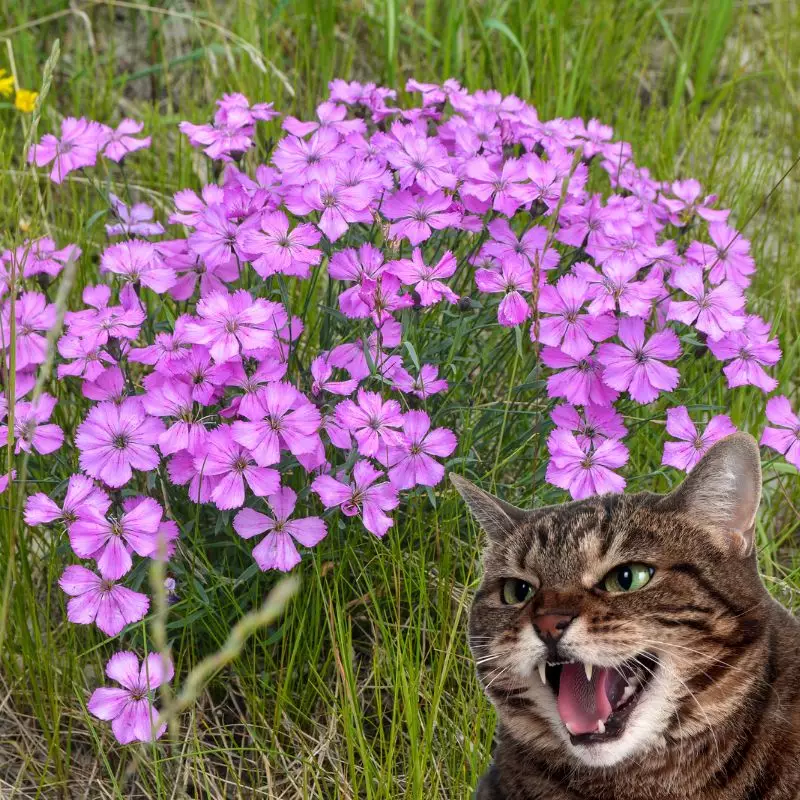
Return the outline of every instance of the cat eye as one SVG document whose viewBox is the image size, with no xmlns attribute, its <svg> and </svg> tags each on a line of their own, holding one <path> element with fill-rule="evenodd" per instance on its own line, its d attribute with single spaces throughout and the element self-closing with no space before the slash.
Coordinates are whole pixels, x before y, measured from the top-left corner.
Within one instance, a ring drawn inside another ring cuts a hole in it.
<svg viewBox="0 0 800 800">
<path fill-rule="evenodd" d="M 641 563 L 626 563 L 613 568 L 599 583 L 599 588 L 610 593 L 628 593 L 636 591 L 647 585 L 652 578 L 655 571 L 654 567 Z"/>
<path fill-rule="evenodd" d="M 511 605 L 516 605 L 524 603 L 534 595 L 534 588 L 531 584 L 519 579 L 507 579 L 502 586 L 501 597 L 504 604 Z"/>
</svg>

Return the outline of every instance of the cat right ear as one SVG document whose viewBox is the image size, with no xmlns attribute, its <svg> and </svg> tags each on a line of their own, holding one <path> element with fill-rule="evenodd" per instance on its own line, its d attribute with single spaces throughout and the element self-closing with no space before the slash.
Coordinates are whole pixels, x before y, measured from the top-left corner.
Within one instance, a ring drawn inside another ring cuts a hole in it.
<svg viewBox="0 0 800 800">
<path fill-rule="evenodd" d="M 756 515 L 761 495 L 761 469 L 759 449 L 755 439 L 747 433 L 739 432 L 720 440 L 712 446 L 678 488 L 663 498 L 660 504 L 663 508 L 682 512 L 708 530 L 725 549 L 747 556 L 753 551 Z"/>
<path fill-rule="evenodd" d="M 529 516 L 525 511 L 503 501 L 484 491 L 459 475 L 450 472 L 451 481 L 466 503 L 476 520 L 491 539 L 500 541 L 508 536 Z"/>
</svg>

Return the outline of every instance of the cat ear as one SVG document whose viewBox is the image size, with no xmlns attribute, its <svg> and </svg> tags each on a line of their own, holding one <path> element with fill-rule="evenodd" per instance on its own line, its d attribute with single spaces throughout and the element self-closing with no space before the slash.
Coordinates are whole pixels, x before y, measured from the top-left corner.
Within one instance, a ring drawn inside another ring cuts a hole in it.
<svg viewBox="0 0 800 800">
<path fill-rule="evenodd" d="M 528 513 L 489 494 L 457 474 L 450 473 L 450 480 L 461 495 L 478 523 L 491 539 L 499 540 L 503 539 L 513 532 L 520 522 L 524 521 L 527 517 Z"/>
<path fill-rule="evenodd" d="M 750 555 L 753 547 L 755 520 L 762 490 L 760 453 L 756 441 L 750 434 L 739 432 L 722 439 L 712 446 L 681 485 L 662 501 L 665 508 L 682 512 L 719 537 L 724 545 L 742 556 Z"/>
</svg>

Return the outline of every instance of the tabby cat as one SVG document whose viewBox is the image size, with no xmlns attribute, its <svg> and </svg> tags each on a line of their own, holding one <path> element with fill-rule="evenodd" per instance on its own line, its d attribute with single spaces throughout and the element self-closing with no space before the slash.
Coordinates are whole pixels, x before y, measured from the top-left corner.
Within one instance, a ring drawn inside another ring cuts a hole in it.
<svg viewBox="0 0 800 800">
<path fill-rule="evenodd" d="M 761 493 L 760 457 L 755 439 L 740 432 L 715 444 L 679 488 L 669 494 L 608 495 L 530 511 L 518 510 L 457 476 L 451 478 L 488 537 L 483 578 L 471 611 L 468 635 L 481 681 L 499 716 L 493 764 L 479 782 L 477 800 L 793 800 L 800 797 L 800 623 L 769 596 L 758 574 L 754 545 L 754 524 Z"/>
</svg>

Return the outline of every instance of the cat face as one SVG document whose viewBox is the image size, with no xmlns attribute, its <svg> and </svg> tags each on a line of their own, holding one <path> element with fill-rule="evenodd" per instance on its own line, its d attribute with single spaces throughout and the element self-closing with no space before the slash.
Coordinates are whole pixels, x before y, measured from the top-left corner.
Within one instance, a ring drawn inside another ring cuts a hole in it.
<svg viewBox="0 0 800 800">
<path fill-rule="evenodd" d="M 528 512 L 514 509 L 455 476 L 453 480 L 488 535 L 483 580 L 470 613 L 469 638 L 481 681 L 497 709 L 505 733 L 542 751 L 559 751 L 588 766 L 610 766 L 720 723 L 747 698 L 755 668 L 753 643 L 764 633 L 753 614 L 767 596 L 756 569 L 751 539 L 761 486 L 758 448 L 751 437 L 739 433 L 715 445 L 678 490 L 669 495 L 611 495 Z"/>
</svg>

